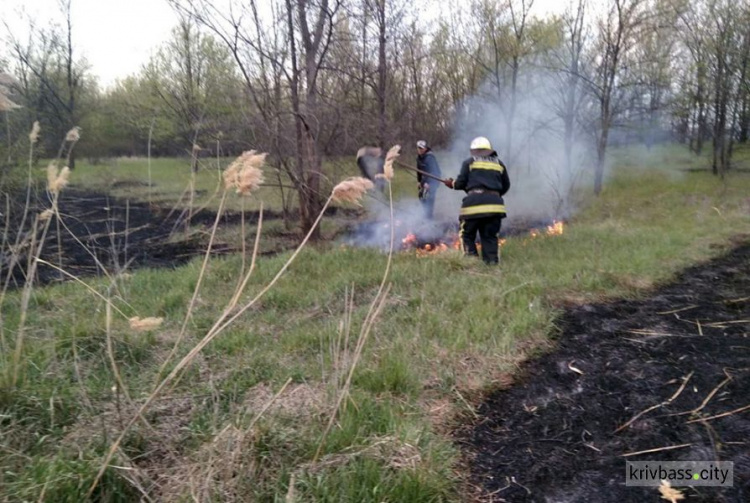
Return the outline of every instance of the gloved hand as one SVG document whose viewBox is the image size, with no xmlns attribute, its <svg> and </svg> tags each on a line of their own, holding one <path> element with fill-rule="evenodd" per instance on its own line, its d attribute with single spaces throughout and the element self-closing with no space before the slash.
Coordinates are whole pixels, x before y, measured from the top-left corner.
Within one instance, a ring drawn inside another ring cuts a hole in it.
<svg viewBox="0 0 750 503">
<path fill-rule="evenodd" d="M 453 189 L 454 187 L 454 179 L 450 178 L 447 179 L 443 181 L 445 182 L 443 182 L 448 188 Z"/>
</svg>

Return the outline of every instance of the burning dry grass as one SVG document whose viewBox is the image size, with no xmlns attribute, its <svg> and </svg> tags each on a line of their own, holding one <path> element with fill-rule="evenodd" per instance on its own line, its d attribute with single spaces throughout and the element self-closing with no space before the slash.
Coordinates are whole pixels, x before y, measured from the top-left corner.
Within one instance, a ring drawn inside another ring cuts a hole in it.
<svg viewBox="0 0 750 503">
<path fill-rule="evenodd" d="M 401 247 L 402 251 L 415 251 L 418 257 L 427 257 L 457 250 L 461 250 L 462 246 L 461 239 L 458 233 L 454 232 L 450 232 L 442 237 L 435 239 L 427 243 L 421 242 L 418 236 L 413 233 L 409 233 L 401 240 Z M 523 238 L 522 244 L 527 244 L 528 240 L 543 237 L 559 236 L 564 234 L 564 227 L 565 225 L 563 221 L 555 221 L 551 224 L 542 228 L 531 228 Z M 498 243 L 499 247 L 506 246 L 508 238 L 499 238 Z M 481 244 L 477 243 L 477 249 L 481 251 Z"/>
<path fill-rule="evenodd" d="M 250 150 L 245 152 L 229 165 L 229 166 L 224 172 L 223 177 L 226 190 L 234 188 L 237 194 L 243 195 L 247 195 L 259 189 L 264 180 L 262 169 L 268 153 L 260 153 L 254 150 Z"/>
</svg>

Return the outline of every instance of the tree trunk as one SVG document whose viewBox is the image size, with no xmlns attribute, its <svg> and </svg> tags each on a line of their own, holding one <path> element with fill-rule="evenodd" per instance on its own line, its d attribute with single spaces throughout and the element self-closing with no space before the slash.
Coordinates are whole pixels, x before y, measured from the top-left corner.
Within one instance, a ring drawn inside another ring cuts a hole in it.
<svg viewBox="0 0 750 503">
<path fill-rule="evenodd" d="M 377 98 L 378 102 L 378 114 L 379 122 L 378 133 L 379 145 L 383 148 L 387 148 L 386 127 L 387 127 L 386 106 L 387 98 L 386 94 L 387 90 L 387 85 L 386 34 L 386 15 L 385 17 L 386 0 L 377 0 L 378 32 L 378 94 Z"/>
</svg>

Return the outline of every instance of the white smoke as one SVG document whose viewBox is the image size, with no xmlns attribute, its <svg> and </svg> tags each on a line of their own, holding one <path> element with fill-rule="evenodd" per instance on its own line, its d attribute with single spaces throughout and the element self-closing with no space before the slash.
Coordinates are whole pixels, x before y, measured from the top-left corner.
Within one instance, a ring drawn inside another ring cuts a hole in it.
<svg viewBox="0 0 750 503">
<path fill-rule="evenodd" d="M 468 99 L 462 104 L 456 117 L 452 142 L 448 149 L 438 154 L 444 176 L 456 178 L 462 161 L 469 157 L 469 146 L 472 139 L 478 136 L 488 137 L 500 158 L 506 164 L 511 182 L 511 188 L 505 198 L 508 217 L 504 223 L 539 221 L 569 218 L 576 210 L 571 197 L 572 191 L 588 184 L 595 156 L 594 143 L 580 132 L 573 137 L 571 155 L 571 173 L 566 170 L 562 119 L 554 111 L 558 109 L 555 99 L 559 95 L 558 82 L 545 73 L 521 77 L 517 93 L 517 102 L 513 122 L 512 140 L 510 152 L 507 147 L 509 104 L 498 99 L 496 92 L 485 91 Z M 464 192 L 457 192 L 438 203 L 442 208 L 448 208 L 456 216 Z"/>
<path fill-rule="evenodd" d="M 442 218 L 437 215 L 438 206 L 435 207 L 435 217 L 432 221 L 426 218 L 422 204 L 417 198 L 406 198 L 394 202 L 393 211 L 393 219 L 394 249 L 399 250 L 407 236 L 412 235 L 421 243 L 433 243 L 446 236 L 447 231 L 458 226 L 450 224 L 451 218 Z M 390 207 L 385 199 L 379 197 L 374 197 L 367 202 L 368 217 L 366 221 L 360 223 L 353 234 L 345 240 L 346 244 L 353 246 L 375 247 L 384 250 L 388 249 L 391 238 L 391 222 Z M 441 193 L 448 192 L 448 188 L 442 187 L 438 193 L 438 204 L 440 204 Z M 454 220 L 458 217 L 456 213 L 452 215 Z"/>
<path fill-rule="evenodd" d="M 458 108 L 451 144 L 445 149 L 434 151 L 443 178 L 457 178 L 462 162 L 470 156 L 469 147 L 472 139 L 478 136 L 487 137 L 508 169 L 511 185 L 510 190 L 504 197 L 508 215 L 503 224 L 504 229 L 529 227 L 571 217 L 576 210 L 572 195 L 574 191 L 589 188 L 596 153 L 592 137 L 584 135 L 578 127 L 571 143 L 571 171 L 566 170 L 563 120 L 556 113 L 560 105 L 554 101 L 560 96 L 559 82 L 551 75 L 541 71 L 522 76 L 519 80 L 516 108 L 514 113 L 511 149 L 507 148 L 508 103 L 498 100 L 497 92 L 487 87 L 475 96 L 468 98 Z M 404 238 L 411 233 L 416 234 L 421 241 L 430 242 L 443 237 L 449 229 L 457 227 L 459 210 L 465 193 L 440 186 L 437 193 L 433 222 L 426 220 L 419 200 L 415 198 L 397 201 L 394 206 L 394 218 L 395 248 L 399 249 Z M 348 244 L 387 249 L 390 239 L 390 210 L 387 203 L 381 199 L 368 203 L 369 217 L 348 240 Z"/>
</svg>

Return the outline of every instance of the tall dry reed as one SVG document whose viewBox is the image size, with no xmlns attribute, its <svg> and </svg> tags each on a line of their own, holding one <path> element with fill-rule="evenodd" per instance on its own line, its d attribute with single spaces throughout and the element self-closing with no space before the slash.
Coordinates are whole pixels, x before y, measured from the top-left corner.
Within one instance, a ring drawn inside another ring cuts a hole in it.
<svg viewBox="0 0 750 503">
<path fill-rule="evenodd" d="M 239 296 L 235 295 L 219 318 L 198 343 L 179 361 L 168 375 L 162 379 L 138 410 L 123 428 L 119 436 L 111 446 L 103 460 L 98 473 L 88 491 L 87 497 L 91 497 L 93 493 L 128 431 L 137 420 L 169 384 L 176 380 L 188 366 L 206 346 L 242 315 L 255 305 L 277 283 L 307 244 L 330 204 L 335 200 L 359 203 L 365 192 L 373 187 L 371 181 L 361 178 L 346 180 L 335 187 L 305 237 L 293 253 L 268 284 L 264 287 L 249 301 L 233 314 L 232 303 Z M 245 183 L 250 179 L 257 180 L 257 176 L 247 177 L 228 175 L 229 180 L 233 183 L 228 182 L 227 188 Z M 252 270 L 252 266 L 242 284 L 246 285 Z M 389 254 L 388 271 L 390 268 L 390 258 L 393 253 Z M 379 295 L 381 294 L 385 282 L 382 283 Z M 384 298 L 380 298 L 380 309 Z M 257 238 L 255 248 L 257 252 Z M 372 325 L 371 321 L 368 326 Z"/>
</svg>

